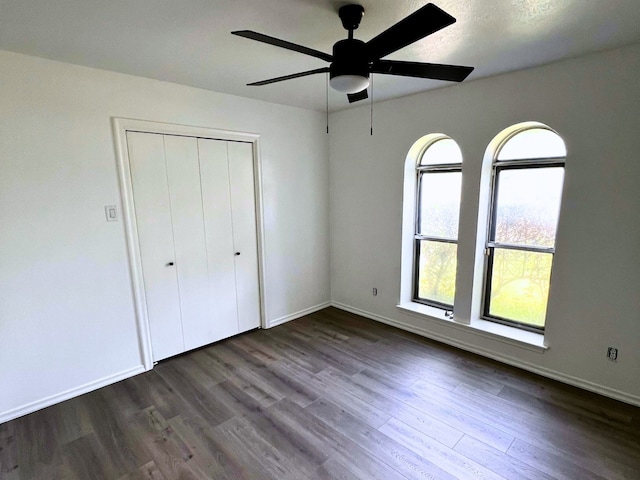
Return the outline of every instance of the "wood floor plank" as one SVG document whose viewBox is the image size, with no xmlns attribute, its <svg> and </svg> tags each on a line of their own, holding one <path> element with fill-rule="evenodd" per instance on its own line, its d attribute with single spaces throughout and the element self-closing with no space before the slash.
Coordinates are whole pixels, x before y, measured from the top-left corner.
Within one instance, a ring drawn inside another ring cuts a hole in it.
<svg viewBox="0 0 640 480">
<path fill-rule="evenodd" d="M 319 311 L 312 317 L 317 319 L 329 328 L 333 328 L 351 338 L 356 338 L 371 343 L 375 343 L 385 336 L 384 333 L 385 327 L 376 328 L 374 329 L 370 328 L 371 322 L 364 318 L 346 311 L 332 308 Z"/>
<path fill-rule="evenodd" d="M 259 365 L 269 365 L 277 361 L 282 359 L 282 356 L 258 340 L 259 336 L 256 334 L 256 340 L 252 342 L 252 337 L 247 335 L 239 335 L 228 340 L 228 344 L 242 350 L 252 357 L 255 358 Z"/>
<path fill-rule="evenodd" d="M 485 418 L 477 419 L 473 412 L 455 403 L 447 401 L 447 390 L 438 388 L 431 384 L 425 386 L 432 396 L 420 395 L 415 391 L 414 387 L 406 388 L 394 387 L 385 383 L 382 376 L 366 370 L 352 377 L 355 383 L 368 387 L 373 390 L 381 391 L 390 397 L 395 399 L 427 414 L 434 417 L 460 432 L 468 434 L 494 447 L 501 451 L 506 452 L 514 439 L 514 435 L 496 427 L 490 419 Z"/>
<path fill-rule="evenodd" d="M 371 480 L 446 479 L 525 480 L 576 479 L 639 480 L 640 467 L 640 408 L 617 402 L 334 308 L 328 308 L 269 330 L 255 330 L 161 362 L 151 371 L 0 425 L 0 480 L 164 480 L 187 479 L 246 480 Z"/>
<path fill-rule="evenodd" d="M 286 397 L 298 402 L 303 406 L 310 403 L 318 397 L 317 392 L 309 385 L 307 381 L 310 376 L 308 372 L 301 378 L 297 379 L 290 376 L 287 372 L 283 372 L 281 366 L 289 362 L 287 359 L 264 367 L 247 366 L 243 369 L 237 369 L 236 374 L 228 379 L 245 389 L 238 380 L 247 384 L 255 387 L 268 394 L 277 401 Z"/>
<path fill-rule="evenodd" d="M 116 463 L 111 461 L 109 452 L 103 447 L 94 433 L 90 434 L 73 441 L 63 447 L 63 453 L 64 463 L 69 472 L 71 472 L 70 478 L 86 480 L 102 480 L 106 478 L 114 478 L 119 477 L 122 473 L 122 467 Z"/>
<path fill-rule="evenodd" d="M 223 374 L 214 369 L 208 368 L 208 365 L 204 365 L 187 356 L 182 355 L 170 360 L 173 368 L 180 372 L 194 382 L 207 389 L 210 388 L 227 379 Z"/>
<path fill-rule="evenodd" d="M 152 370 L 115 384 L 105 391 L 106 398 L 117 406 L 120 416 L 126 418 L 143 409 L 153 406 L 167 419 L 177 415 L 187 407 L 186 403 L 168 383 L 160 376 L 156 370 Z"/>
<path fill-rule="evenodd" d="M 0 425 L 0 477 L 7 476 L 11 472 L 17 472 L 19 468 L 18 452 L 16 438 L 16 422 L 7 422 Z"/>
<path fill-rule="evenodd" d="M 389 363 L 412 373 L 415 377 L 423 379 L 439 387 L 451 390 L 461 383 L 465 383 L 488 392 L 496 394 L 502 389 L 503 385 L 493 379 L 480 377 L 466 372 L 454 364 L 444 363 L 437 358 L 403 349 L 399 349 L 392 344 L 388 344 L 389 340 L 383 339 L 377 347 L 376 352 L 383 359 Z"/>
<path fill-rule="evenodd" d="M 455 478 L 429 461 L 423 458 L 381 433 L 369 427 L 333 403 L 321 398 L 306 408 L 306 410 L 358 444 L 409 479 L 429 479 L 436 478 L 444 480 Z"/>
<path fill-rule="evenodd" d="M 345 467 L 332 458 L 330 458 L 314 472 L 316 473 L 309 478 L 313 480 L 365 480 L 350 471 Z"/>
<path fill-rule="evenodd" d="M 309 350 L 297 343 L 292 344 L 286 341 L 286 338 L 282 336 L 286 329 L 276 327 L 275 331 L 267 330 L 264 335 L 264 340 L 270 347 L 276 349 L 285 358 L 290 361 L 299 365 L 303 368 L 311 373 L 317 373 L 326 368 L 326 364 Z"/>
<path fill-rule="evenodd" d="M 326 448 L 317 446 L 315 442 L 308 441 L 306 436 L 299 434 L 299 427 L 293 428 L 285 422 L 280 421 L 279 409 L 271 408 L 259 414 L 248 415 L 242 418 L 262 440 L 272 446 L 282 455 L 295 465 L 296 470 L 301 472 L 308 476 L 317 470 L 319 466 L 328 460 L 329 456 Z"/>
<path fill-rule="evenodd" d="M 307 375 L 305 380 L 304 374 L 299 368 L 292 364 L 283 363 L 279 367 L 280 370 L 291 378 L 299 379 L 299 381 L 306 381 L 308 385 L 312 387 L 315 393 L 314 401 L 323 396 L 337 404 L 348 411 L 362 421 L 375 428 L 383 424 L 391 418 L 391 415 L 377 407 L 371 402 L 356 395 L 349 390 L 329 380 L 323 374 L 326 370 L 314 376 Z M 305 406 L 313 402 L 308 402 Z"/>
<path fill-rule="evenodd" d="M 6 473 L 3 473 L 0 477 L 3 480 L 19 480 L 26 477 L 21 476 L 19 468 Z M 49 477 L 52 478 L 55 480 L 55 477 Z"/>
<path fill-rule="evenodd" d="M 281 424 L 285 425 L 303 439 L 303 443 L 312 445 L 320 449 L 327 449 L 335 463 L 331 462 L 325 463 L 328 469 L 331 466 L 331 471 L 348 471 L 351 475 L 364 480 L 406 480 L 406 477 L 376 456 L 370 453 L 363 447 L 328 424 L 310 413 L 307 409 L 303 409 L 296 404 L 285 399 L 269 409 Z"/>
<path fill-rule="evenodd" d="M 517 456 L 512 449 L 524 446 L 521 451 L 528 452 L 533 451 L 542 456 L 547 465 L 552 457 L 557 462 L 568 466 L 577 465 L 583 470 L 588 472 L 596 477 L 606 478 L 608 480 L 624 480 L 632 478 L 638 478 L 640 471 L 640 459 L 636 457 L 623 462 L 619 461 L 619 456 L 614 457 L 597 449 L 576 453 L 573 449 L 567 448 L 560 449 L 550 444 L 542 446 L 540 446 L 540 442 L 533 442 L 533 439 L 529 438 L 531 443 L 517 438 L 507 454 L 521 458 L 519 451 Z M 574 468 L 567 468 L 569 472 Z"/>
<path fill-rule="evenodd" d="M 378 429 L 382 433 L 426 459 L 457 478 L 484 480 L 510 480 L 488 469 L 450 448 L 442 444 L 399 420 L 393 418 Z"/>
<path fill-rule="evenodd" d="M 403 386 L 410 386 L 417 381 L 420 377 L 403 368 L 391 364 L 379 355 L 377 349 L 377 344 L 363 346 L 355 346 L 351 343 L 346 344 L 339 344 L 333 346 L 337 349 L 345 353 L 344 354 L 357 357 L 366 365 L 366 370 L 382 371 L 386 372 L 391 379 L 396 383 Z M 453 388 L 453 384 L 450 386 Z"/>
<path fill-rule="evenodd" d="M 621 424 L 616 421 L 615 426 L 610 418 L 600 415 L 596 415 L 589 411 L 573 408 L 573 405 L 560 405 L 537 397 L 509 386 L 506 384 L 498 396 L 502 399 L 517 405 L 522 405 L 533 414 L 547 419 L 552 418 L 561 419 L 564 425 L 568 424 L 582 432 L 588 431 L 596 435 L 600 441 L 604 437 L 615 439 L 616 445 L 624 444 L 634 449 L 640 448 L 640 442 L 635 429 L 628 428 L 631 418 L 628 423 Z"/>
<path fill-rule="evenodd" d="M 440 374 L 438 371 L 440 369 L 438 360 L 430 358 L 426 355 L 420 359 L 416 359 L 411 356 L 395 351 L 381 343 L 376 345 L 376 356 L 383 365 L 373 368 L 367 368 L 368 371 L 384 375 L 391 381 L 396 382 L 396 378 L 402 378 L 406 376 L 415 380 L 422 379 L 429 382 L 440 388 L 451 390 L 460 384 L 460 380 L 449 376 Z M 409 386 L 405 382 L 404 386 Z M 452 368 L 446 366 L 443 368 Z"/>
<path fill-rule="evenodd" d="M 119 409 L 116 403 L 109 401 L 108 393 L 103 390 L 97 390 L 86 395 L 83 404 L 85 410 L 90 422 L 92 429 L 104 455 L 108 456 L 113 471 L 118 477 L 135 469 L 151 460 L 146 450 L 136 441 L 135 430 L 131 429 L 128 419 L 122 418 L 119 413 Z"/>
<path fill-rule="evenodd" d="M 208 389 L 189 378 L 173 367 L 172 363 L 168 362 L 157 368 L 163 378 L 178 391 L 180 395 L 198 415 L 205 419 L 210 425 L 214 426 L 233 418 L 235 415 L 253 411 L 261 407 L 259 402 L 228 380 L 221 382 Z"/>
<path fill-rule="evenodd" d="M 285 332 L 280 332 L 280 337 L 288 347 L 309 352 L 315 357 L 319 368 L 313 373 L 316 373 L 330 366 L 340 370 L 348 374 L 354 374 L 364 369 L 367 365 L 354 357 L 343 355 L 336 349 L 329 345 L 324 344 L 320 342 L 314 344 L 297 338 L 290 334 Z"/>
<path fill-rule="evenodd" d="M 135 424 L 138 442 L 143 445 L 154 463 L 166 479 L 178 478 L 188 480 L 207 478 L 207 471 L 203 467 L 204 462 L 187 444 L 153 406 L 138 413 L 135 418 Z"/>
<path fill-rule="evenodd" d="M 559 453 L 544 450 L 530 444 L 519 439 L 516 439 L 508 451 L 507 454 L 537 469 L 550 475 L 559 480 L 573 480 L 577 479 L 586 480 L 606 480 L 606 477 L 598 475 L 569 460 Z"/>
<path fill-rule="evenodd" d="M 127 474 L 118 480 L 167 480 L 156 466 L 155 462 L 151 461 L 132 472 Z"/>
<path fill-rule="evenodd" d="M 21 467 L 22 473 L 29 476 L 28 470 L 36 464 L 42 464 L 46 465 L 56 463 L 59 459 L 57 453 L 59 452 L 60 442 L 56 435 L 55 427 L 60 421 L 57 416 L 52 414 L 51 410 L 41 410 L 20 418 L 14 421 L 14 425 L 16 433 L 16 447 L 18 451 L 18 463 Z M 19 436 L 16 432 L 20 432 Z"/>
<path fill-rule="evenodd" d="M 595 427 L 578 419 L 573 414 L 558 416 L 558 412 L 535 410 L 531 404 L 516 404 L 498 397 L 492 396 L 466 386 L 459 386 L 451 395 L 461 395 L 464 402 L 469 405 L 484 406 L 483 413 L 489 416 L 506 431 L 510 431 L 516 436 L 525 434 L 528 441 L 543 448 L 550 447 L 554 450 L 562 452 L 593 472 L 609 477 L 618 471 L 624 471 L 630 468 L 640 472 L 640 458 L 633 453 L 639 451 L 640 445 L 636 442 L 630 442 L 626 435 L 617 436 L 604 424 Z M 601 458 L 606 458 L 607 462 L 602 462 Z M 514 421 L 514 415 L 519 418 Z"/>
<path fill-rule="evenodd" d="M 554 477 L 550 476 L 531 466 L 472 437 L 465 435 L 456 445 L 454 449 L 474 461 L 495 472 L 500 472 L 502 476 L 509 480 L 553 480 Z"/>
<path fill-rule="evenodd" d="M 271 478 L 283 480 L 303 480 L 309 478 L 301 470 L 301 465 L 296 462 L 297 458 L 293 458 L 278 450 L 277 446 L 271 444 L 262 437 L 245 417 L 236 417 L 215 427 L 215 433 L 237 452 L 244 451 L 243 461 L 249 463 L 256 463 L 265 478 Z"/>
<path fill-rule="evenodd" d="M 254 366 L 253 367 L 237 368 L 234 375 L 229 377 L 226 381 L 231 383 L 247 394 L 255 400 L 261 405 L 268 406 L 280 400 L 286 396 L 274 384 L 273 379 L 269 378 L 270 374 L 264 368 L 257 373 L 253 371 Z"/>
<path fill-rule="evenodd" d="M 208 427 L 205 421 L 189 412 L 167 421 L 187 444 L 190 450 L 201 453 L 204 458 L 203 462 L 207 465 L 206 469 L 210 477 L 217 480 L 256 479 L 262 478 L 262 471 L 258 464 L 246 461 L 246 455 L 234 452 L 231 446 L 218 437 L 212 429 Z"/>
<path fill-rule="evenodd" d="M 258 367 L 262 367 L 270 364 L 278 360 L 278 356 L 265 355 L 262 351 L 255 349 L 243 348 L 241 342 L 239 345 L 235 338 L 231 338 L 220 343 L 221 348 L 223 348 L 230 354 L 243 359 L 244 363 Z"/>
<path fill-rule="evenodd" d="M 504 384 L 506 388 L 520 391 L 540 400 L 607 423 L 617 428 L 628 431 L 632 430 L 633 416 L 638 414 L 638 408 L 598 395 L 593 394 L 585 395 L 585 391 L 576 387 L 568 385 L 488 359 L 474 355 L 469 355 L 458 360 L 467 370 L 472 371 L 482 370 Z"/>
</svg>

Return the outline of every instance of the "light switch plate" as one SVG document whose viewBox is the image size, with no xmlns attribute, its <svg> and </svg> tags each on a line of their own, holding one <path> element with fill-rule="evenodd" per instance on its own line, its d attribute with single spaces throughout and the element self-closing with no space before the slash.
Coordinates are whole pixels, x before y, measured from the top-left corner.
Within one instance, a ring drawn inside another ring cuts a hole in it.
<svg viewBox="0 0 640 480">
<path fill-rule="evenodd" d="M 118 214 L 116 205 L 106 205 L 105 208 L 105 213 L 107 222 L 117 222 L 118 220 Z"/>
</svg>

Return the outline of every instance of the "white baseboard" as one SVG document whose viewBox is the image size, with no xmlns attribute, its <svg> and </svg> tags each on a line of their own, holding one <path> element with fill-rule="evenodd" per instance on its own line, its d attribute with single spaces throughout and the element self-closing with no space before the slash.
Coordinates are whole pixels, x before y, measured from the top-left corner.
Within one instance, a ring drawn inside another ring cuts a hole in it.
<svg viewBox="0 0 640 480">
<path fill-rule="evenodd" d="M 45 398 L 22 406 L 5 412 L 0 413 L 0 424 L 36 411 L 41 409 L 64 401 L 117 382 L 141 373 L 145 372 L 145 366 L 141 365 L 118 373 L 80 386 Z"/>
<path fill-rule="evenodd" d="M 424 328 L 419 327 L 343 304 L 338 302 L 331 302 L 333 307 L 343 310 L 426 337 L 500 362 L 549 378 L 636 406 L 640 406 L 640 397 L 633 395 L 579 378 L 523 361 L 517 358 L 499 354 L 487 349 L 469 343 L 456 340 L 446 336 L 435 333 Z"/>
<path fill-rule="evenodd" d="M 270 321 L 268 323 L 268 329 L 276 326 L 299 318 L 304 316 L 318 311 L 328 307 L 333 304 L 329 301 L 328 301 L 299 311 Z"/>
</svg>

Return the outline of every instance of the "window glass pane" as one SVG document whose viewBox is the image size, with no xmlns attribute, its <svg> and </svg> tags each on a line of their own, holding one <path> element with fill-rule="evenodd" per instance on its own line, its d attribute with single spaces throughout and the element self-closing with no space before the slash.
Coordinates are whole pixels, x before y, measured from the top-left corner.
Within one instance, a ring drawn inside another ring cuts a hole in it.
<svg viewBox="0 0 640 480">
<path fill-rule="evenodd" d="M 554 132 L 544 129 L 536 128 L 523 131 L 515 135 L 504 144 L 500 150 L 497 157 L 498 160 L 507 160 L 528 159 L 545 158 L 566 157 L 566 148 L 562 139 Z"/>
<path fill-rule="evenodd" d="M 445 138 L 437 141 L 427 148 L 420 161 L 420 165 L 450 164 L 455 163 L 462 163 L 462 156 L 460 148 L 455 141 L 449 138 Z"/>
<path fill-rule="evenodd" d="M 420 241 L 418 281 L 418 297 L 421 299 L 434 301 L 448 305 L 453 305 L 455 290 L 456 266 L 457 260 L 456 256 L 457 252 L 457 245 L 455 244 L 432 241 Z"/>
<path fill-rule="evenodd" d="M 550 167 L 548 168 L 506 169 L 500 171 L 498 181 L 498 190 L 496 206 L 496 221 L 495 242 L 529 245 L 553 247 L 555 243 L 555 237 L 559 214 L 564 172 L 564 167 Z"/>
<path fill-rule="evenodd" d="M 544 327 L 547 306 L 552 260 L 553 254 L 510 250 L 496 248 L 494 252 L 490 296 L 489 315 L 506 319 L 538 327 Z"/>
<path fill-rule="evenodd" d="M 425 235 L 451 239 L 457 239 L 461 188 L 461 172 L 428 172 L 422 174 L 420 185 L 420 206 L 419 233 Z"/>
</svg>

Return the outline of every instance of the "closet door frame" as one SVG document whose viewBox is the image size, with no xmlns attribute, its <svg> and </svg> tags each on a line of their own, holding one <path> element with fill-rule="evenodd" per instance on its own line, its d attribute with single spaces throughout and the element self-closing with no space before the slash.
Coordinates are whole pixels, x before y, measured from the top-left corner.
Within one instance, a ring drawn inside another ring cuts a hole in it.
<svg viewBox="0 0 640 480">
<path fill-rule="evenodd" d="M 144 284 L 137 225 L 135 213 L 130 159 L 128 153 L 127 132 L 136 132 L 165 135 L 174 135 L 207 139 L 248 143 L 252 145 L 254 175 L 254 195 L 255 199 L 258 264 L 258 277 L 260 304 L 260 327 L 266 328 L 265 278 L 263 209 L 259 134 L 173 124 L 159 122 L 113 117 L 112 122 L 116 151 L 122 215 L 125 231 L 130 272 L 141 358 L 145 370 L 151 370 L 154 364 L 152 353 L 151 339 Z"/>
</svg>

